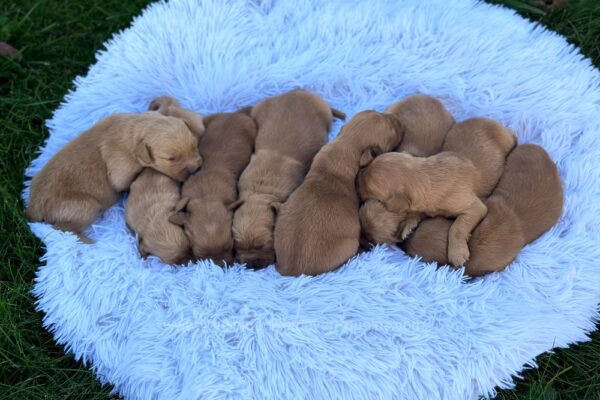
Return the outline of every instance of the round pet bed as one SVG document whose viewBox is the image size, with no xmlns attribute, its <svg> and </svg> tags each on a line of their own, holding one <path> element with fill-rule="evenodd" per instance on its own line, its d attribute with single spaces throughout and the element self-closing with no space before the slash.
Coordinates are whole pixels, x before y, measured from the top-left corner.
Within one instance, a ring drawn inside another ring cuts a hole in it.
<svg viewBox="0 0 600 400">
<path fill-rule="evenodd" d="M 425 264 L 393 248 L 378 247 L 354 258 L 337 271 L 315 277 L 283 278 L 271 267 L 257 272 L 238 265 L 226 270 L 206 261 L 175 269 L 154 258 L 142 260 L 124 220 L 123 203 L 110 208 L 89 230 L 96 244 L 81 244 L 73 234 L 59 232 L 44 224 L 30 224 L 47 249 L 33 289 L 46 326 L 61 345 L 92 367 L 100 379 L 128 399 L 254 398 L 259 399 L 462 399 L 494 394 L 495 388 L 511 387 L 514 377 L 541 352 L 587 339 L 599 316 L 600 286 L 600 73 L 561 37 L 522 19 L 511 11 L 471 0 L 391 1 L 177 0 L 153 4 L 128 29 L 111 40 L 87 75 L 76 80 L 76 87 L 48 123 L 50 138 L 27 173 L 33 176 L 67 141 L 111 112 L 143 112 L 151 99 L 162 94 L 177 97 L 182 104 L 204 114 L 232 110 L 299 86 L 315 92 L 350 116 L 363 109 L 381 109 L 405 96 L 419 92 L 438 96 L 459 120 L 472 116 L 490 116 L 517 131 L 521 143 L 533 142 L 544 146 L 560 168 L 566 194 L 565 211 L 559 223 L 541 238 L 526 247 L 507 270 L 474 280 L 463 279 L 460 271 Z"/>
</svg>

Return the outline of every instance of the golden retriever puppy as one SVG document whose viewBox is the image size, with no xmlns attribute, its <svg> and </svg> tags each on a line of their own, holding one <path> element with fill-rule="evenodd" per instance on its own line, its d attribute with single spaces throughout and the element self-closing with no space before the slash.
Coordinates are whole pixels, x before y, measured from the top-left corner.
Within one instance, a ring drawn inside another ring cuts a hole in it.
<svg viewBox="0 0 600 400">
<path fill-rule="evenodd" d="M 439 100 L 431 96 L 425 95 L 412 95 L 388 107 L 385 112 L 395 115 L 402 123 L 405 129 L 404 137 L 400 145 L 395 151 L 406 152 L 414 156 L 423 157 L 427 157 L 438 153 L 441 151 L 446 135 L 455 123 L 455 121 L 453 117 Z"/>
<path fill-rule="evenodd" d="M 32 180 L 29 203 L 26 212 L 30 221 L 36 222 L 41 221 L 52 224 L 56 229 L 73 232 L 86 242 L 92 242 L 81 233 L 97 218 L 98 214 L 118 201 L 120 192 L 127 190 L 133 180 L 144 167 L 152 168 L 178 181 L 182 182 L 202 164 L 198 149 L 198 136 L 202 131 L 192 132 L 181 119 L 165 116 L 154 111 L 138 114 L 115 114 L 103 119 L 74 139 L 58 152 Z"/>
<path fill-rule="evenodd" d="M 264 267 L 274 262 L 273 231 L 278 207 L 302 181 L 314 156 L 327 141 L 327 135 L 331 127 L 333 117 L 343 117 L 343 113 L 332 110 L 328 104 L 316 95 L 300 90 L 296 90 L 264 100 L 253 108 L 251 114 L 259 127 L 255 145 L 255 153 L 241 176 L 238 184 L 239 198 L 233 220 L 233 231 L 236 260 L 254 268 Z"/>
<path fill-rule="evenodd" d="M 355 180 L 361 166 L 370 161 L 372 154 L 390 151 L 398 146 L 403 137 L 403 127 L 399 120 L 391 114 L 365 111 L 359 113 L 343 127 L 338 137 L 323 147 L 316 156 L 304 181 L 281 207 L 275 229 L 275 248 L 277 260 L 277 269 L 281 274 L 297 276 L 303 274 L 315 275 L 336 269 L 356 253 L 359 247 L 360 228 L 358 211 L 359 203 L 355 185 Z"/>
<path fill-rule="evenodd" d="M 481 223 L 476 227 L 469 242 L 471 256 L 465 265 L 465 273 L 470 276 L 477 276 L 500 270 L 512 262 L 522 248 L 539 237 L 556 223 L 562 214 L 563 200 L 563 189 L 557 168 L 543 148 L 536 145 L 527 144 L 519 146 L 508 156 L 504 172 L 496 188 L 486 202 L 488 213 Z M 441 217 L 423 220 L 412 236 L 401 245 L 410 256 L 420 256 L 427 262 L 435 261 L 441 264 L 448 264 L 447 247 L 449 231 L 453 222 Z"/>
<path fill-rule="evenodd" d="M 249 110 L 241 110 L 233 113 L 224 113 L 211 115 L 205 118 L 206 131 L 200 142 L 200 152 L 204 160 L 202 169 L 187 179 L 182 188 L 182 200 L 177 207 L 177 213 L 171 217 L 170 221 L 182 226 L 191 242 L 194 257 L 198 259 L 211 258 L 216 264 L 233 263 L 233 240 L 231 231 L 233 214 L 232 205 L 237 199 L 237 184 L 239 176 L 250 160 L 257 131 L 256 124 L 249 114 Z"/>
<path fill-rule="evenodd" d="M 178 183 L 167 176 L 152 169 L 146 167 L 131 185 L 126 205 L 126 221 L 128 225 L 139 237 L 139 249 L 142 256 L 155 255 L 168 264 L 182 264 L 189 261 L 191 254 L 189 241 L 181 227 L 168 221 L 180 199 L 180 187 Z"/>
<path fill-rule="evenodd" d="M 484 198 L 489 195 L 499 180 L 503 170 L 507 154 L 516 146 L 516 137 L 512 132 L 493 120 L 485 118 L 473 118 L 456 124 L 449 130 L 442 148 L 443 152 L 430 157 L 434 160 L 462 160 L 474 168 L 472 186 L 475 195 L 480 198 Z M 360 217 L 362 233 L 366 240 L 375 243 L 383 243 L 392 244 L 405 239 L 419 223 L 425 213 L 416 209 L 406 213 L 395 214 L 387 207 L 372 200 L 378 200 L 385 203 L 385 199 L 365 199 L 365 202 L 361 208 Z M 441 175 L 442 171 L 431 172 L 436 174 L 436 179 L 448 179 L 448 182 L 453 182 L 457 179 L 464 179 L 460 176 L 449 176 L 453 173 L 449 169 L 447 176 Z M 421 192 L 421 197 L 437 198 L 437 196 Z M 428 180 L 432 179 L 426 174 L 421 173 L 421 179 Z M 463 225 L 465 218 L 461 218 L 456 229 Z M 438 156 L 445 154 L 457 156 L 452 158 Z M 436 191 L 436 186 L 431 185 L 428 190 Z M 406 171 L 398 171 L 394 174 L 406 174 Z"/>
</svg>

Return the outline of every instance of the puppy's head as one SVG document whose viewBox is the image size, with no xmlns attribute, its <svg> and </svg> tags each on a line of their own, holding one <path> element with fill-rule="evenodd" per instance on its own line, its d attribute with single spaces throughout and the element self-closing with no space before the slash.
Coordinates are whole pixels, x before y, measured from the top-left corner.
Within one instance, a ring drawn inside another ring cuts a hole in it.
<svg viewBox="0 0 600 400">
<path fill-rule="evenodd" d="M 166 264 L 184 264 L 191 260 L 191 253 L 190 244 L 188 239 L 183 231 L 180 227 L 170 223 L 168 223 L 160 229 L 160 235 L 156 234 L 149 234 L 140 238 L 138 246 L 142 256 L 154 255 L 158 257 Z"/>
<path fill-rule="evenodd" d="M 404 128 L 401 122 L 395 115 L 387 113 L 382 113 L 371 110 L 367 110 L 358 113 L 343 127 L 339 135 L 340 137 L 351 142 L 357 149 L 363 153 L 361 159 L 361 167 L 365 166 L 376 156 L 382 153 L 390 151 L 399 145 L 404 135 Z"/>
<path fill-rule="evenodd" d="M 380 244 L 393 244 L 398 242 L 397 234 L 402 217 L 395 214 L 386 209 L 382 202 L 375 200 L 367 200 L 361 207 L 359 213 L 362 234 L 365 239 L 371 243 Z"/>
<path fill-rule="evenodd" d="M 186 198 L 178 204 L 175 212 L 171 216 L 169 220 L 174 223 L 182 226 L 186 234 L 190 241 L 193 255 L 197 259 L 204 259 L 209 258 L 219 265 L 230 264 L 233 262 L 233 241 L 231 231 L 232 217 L 233 213 L 228 206 L 218 201 L 204 201 L 200 199 L 194 199 L 186 203 Z"/>
<path fill-rule="evenodd" d="M 256 195 L 239 202 L 239 206 L 235 212 L 233 219 L 233 225 L 232 229 L 237 262 L 244 263 L 253 268 L 260 268 L 265 267 L 275 262 L 273 233 L 275 223 L 276 213 L 280 204 L 274 201 L 267 196 L 260 196 Z"/>
<path fill-rule="evenodd" d="M 181 119 L 156 114 L 144 127 L 135 151 L 136 158 L 142 166 L 152 168 L 180 182 L 184 181 L 189 175 L 193 173 L 201 166 L 202 160 L 198 150 L 198 139 Z"/>
</svg>

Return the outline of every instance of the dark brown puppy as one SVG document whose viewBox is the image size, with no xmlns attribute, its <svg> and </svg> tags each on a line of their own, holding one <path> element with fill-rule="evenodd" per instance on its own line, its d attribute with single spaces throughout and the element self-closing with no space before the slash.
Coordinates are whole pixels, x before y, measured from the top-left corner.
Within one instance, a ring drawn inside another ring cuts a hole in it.
<svg viewBox="0 0 600 400">
<path fill-rule="evenodd" d="M 438 153 L 441 151 L 446 135 L 456 122 L 453 117 L 439 100 L 431 96 L 425 95 L 412 95 L 388 107 L 385 112 L 393 114 L 401 121 L 405 128 L 405 132 L 404 137 L 400 145 L 396 149 L 396 151 L 405 152 L 418 157 L 427 157 Z"/>
<path fill-rule="evenodd" d="M 274 262 L 273 235 L 277 208 L 302 181 L 314 156 L 326 142 L 334 113 L 327 103 L 316 95 L 300 90 L 295 90 L 263 101 L 254 107 L 251 114 L 258 126 L 255 150 L 248 165 L 242 174 L 238 183 L 239 197 L 238 206 L 233 218 L 233 231 L 236 260 L 252 267 L 264 267 Z M 341 115 L 336 110 L 335 115 Z"/>
<path fill-rule="evenodd" d="M 465 265 L 465 273 L 470 276 L 477 276 L 500 270 L 512 262 L 522 247 L 536 239 L 553 226 L 561 216 L 563 204 L 563 188 L 557 168 L 544 149 L 535 145 L 527 144 L 516 147 L 508 157 L 503 174 L 498 185 L 486 202 L 488 213 L 481 223 L 475 229 L 469 243 L 471 257 Z M 412 236 L 401 245 L 409 255 L 420 256 L 427 262 L 435 261 L 441 264 L 448 264 L 447 247 L 449 231 L 452 222 L 444 218 L 423 220 Z"/>
<path fill-rule="evenodd" d="M 356 253 L 359 247 L 360 226 L 358 212 L 359 204 L 355 186 L 355 179 L 360 167 L 370 161 L 372 154 L 389 151 L 397 147 L 402 140 L 403 128 L 399 120 L 394 115 L 370 111 L 362 111 L 343 127 L 338 137 L 323 147 L 316 156 L 304 181 L 281 207 L 275 229 L 275 248 L 277 259 L 277 269 L 281 274 L 297 276 L 303 274 L 314 275 L 330 271 L 338 267 Z"/>
<path fill-rule="evenodd" d="M 97 218 L 98 214 L 118 201 L 120 192 L 127 190 L 133 180 L 144 167 L 152 168 L 178 181 L 183 181 L 202 164 L 198 151 L 198 137 L 203 133 L 202 118 L 197 116 L 193 132 L 182 119 L 165 116 L 154 111 L 138 114 L 115 114 L 103 119 L 75 138 L 56 154 L 32 180 L 29 203 L 26 213 L 30 221 L 43 221 L 51 224 L 58 229 L 76 233 L 84 242 L 92 242 L 81 233 Z"/>
<path fill-rule="evenodd" d="M 170 218 L 171 222 L 182 225 L 191 242 L 194 257 L 198 259 L 209 258 L 219 264 L 233 262 L 233 240 L 231 231 L 233 214 L 231 206 L 237 199 L 237 182 L 240 175 L 249 162 L 257 132 L 256 124 L 250 116 L 250 108 L 233 113 L 214 114 L 204 118 L 206 131 L 199 144 L 201 154 L 204 160 L 202 169 L 187 179 L 182 188 L 182 200 L 178 203 L 175 214 Z"/>
</svg>

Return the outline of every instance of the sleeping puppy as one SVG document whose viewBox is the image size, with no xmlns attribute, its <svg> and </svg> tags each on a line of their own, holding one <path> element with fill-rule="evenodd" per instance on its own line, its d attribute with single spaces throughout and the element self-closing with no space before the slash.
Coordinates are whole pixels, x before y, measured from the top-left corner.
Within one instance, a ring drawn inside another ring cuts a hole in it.
<svg viewBox="0 0 600 400">
<path fill-rule="evenodd" d="M 449 113 L 441 102 L 437 99 L 431 96 L 425 95 L 412 95 L 390 106 L 385 112 L 393 114 L 401 121 L 405 128 L 404 139 L 395 151 L 405 152 L 418 157 L 427 157 L 440 152 L 444 143 L 446 135 L 455 123 L 453 116 Z"/>
<path fill-rule="evenodd" d="M 481 223 L 476 227 L 469 242 L 471 257 L 465 265 L 465 273 L 470 276 L 477 276 L 500 270 L 512 262 L 522 248 L 539 237 L 557 222 L 562 212 L 563 202 L 563 189 L 557 168 L 543 148 L 535 145 L 527 144 L 516 147 L 508 157 L 503 174 L 498 185 L 486 202 L 488 213 Z M 440 264 L 448 264 L 447 247 L 449 232 L 452 222 L 444 218 L 439 217 L 422 221 L 415 233 L 402 244 L 403 249 L 412 256 L 421 256 L 425 262 L 435 261 Z"/>
<path fill-rule="evenodd" d="M 477 197 L 484 198 L 488 196 L 497 183 L 503 171 L 506 155 L 516 146 L 516 137 L 512 132 L 493 120 L 485 118 L 473 118 L 456 124 L 448 133 L 442 148 L 443 152 L 431 157 L 432 161 L 438 160 L 458 162 L 456 158 L 438 157 L 443 154 L 454 155 L 474 168 L 472 174 L 468 179 L 473 179 L 471 188 Z M 405 239 L 419 223 L 423 216 L 423 212 L 412 211 L 407 213 L 394 214 L 390 209 L 381 203 L 386 203 L 385 199 L 372 199 L 362 198 L 366 201 L 361 208 L 360 217 L 363 235 L 369 242 L 392 244 Z M 433 179 L 443 180 L 447 183 L 462 179 L 464 177 L 455 175 L 450 170 L 445 173 L 440 170 L 432 171 L 428 173 L 436 173 L 435 178 L 424 173 L 421 178 L 424 182 Z M 419 193 L 420 199 L 433 198 L 432 193 Z M 474 217 L 459 218 L 457 229 L 466 221 Z M 437 191 L 436 186 L 431 185 L 420 190 Z M 384 183 L 385 179 L 380 182 L 391 191 L 390 183 Z M 396 175 L 405 174 L 405 171 L 395 171 Z M 427 212 L 436 212 L 430 205 Z M 431 167 L 432 163 L 426 163 Z"/>
<path fill-rule="evenodd" d="M 32 180 L 29 203 L 26 213 L 31 222 L 43 221 L 52 224 L 56 229 L 74 232 L 85 242 L 92 242 L 81 233 L 95 220 L 99 213 L 118 201 L 120 192 L 127 190 L 133 180 L 144 167 L 152 168 L 180 182 L 200 167 L 201 161 L 197 146 L 199 137 L 203 132 L 198 125 L 193 132 L 183 120 L 162 115 L 154 111 L 138 114 L 115 114 L 103 119 L 74 139 L 58 152 Z"/>
<path fill-rule="evenodd" d="M 333 116 L 343 117 L 343 113 L 332 110 L 328 104 L 319 97 L 302 90 L 295 90 L 263 101 L 254 107 L 251 114 L 259 127 L 255 145 L 255 151 L 238 184 L 239 198 L 233 220 L 233 232 L 236 260 L 254 268 L 264 267 L 274 262 L 273 233 L 277 208 L 302 181 L 314 156 L 327 141 L 327 135 L 331 127 Z"/>
<path fill-rule="evenodd" d="M 304 181 L 281 207 L 275 229 L 275 248 L 277 259 L 277 270 L 283 275 L 320 274 L 337 268 L 355 254 L 359 247 L 360 229 L 358 211 L 358 197 L 355 186 L 356 177 L 360 167 L 372 159 L 373 154 L 389 151 L 397 147 L 402 140 L 403 128 L 400 122 L 394 115 L 372 111 L 364 111 L 359 113 L 343 127 L 337 138 L 323 147 L 316 156 Z"/>
<path fill-rule="evenodd" d="M 191 242 L 194 257 L 198 259 L 211 258 L 216 264 L 233 263 L 233 241 L 231 229 L 233 214 L 231 207 L 237 199 L 237 183 L 239 176 L 250 160 L 257 131 L 256 124 L 249 114 L 250 109 L 244 109 L 237 112 L 216 114 L 204 118 L 206 131 L 200 142 L 200 152 L 204 160 L 202 169 L 187 179 L 182 188 L 182 200 L 177 207 L 177 213 L 171 217 L 170 221 L 182 226 Z"/>
<path fill-rule="evenodd" d="M 191 254 L 189 241 L 181 227 L 168 221 L 180 199 L 180 188 L 178 183 L 167 176 L 146 167 L 141 174 L 134 180 L 130 187 L 130 191 L 126 205 L 126 221 L 128 225 L 139 237 L 139 249 L 142 256 L 154 255 L 159 257 L 164 262 L 168 264 L 182 264 L 189 261 Z"/>
</svg>

